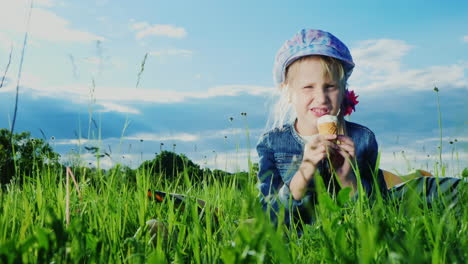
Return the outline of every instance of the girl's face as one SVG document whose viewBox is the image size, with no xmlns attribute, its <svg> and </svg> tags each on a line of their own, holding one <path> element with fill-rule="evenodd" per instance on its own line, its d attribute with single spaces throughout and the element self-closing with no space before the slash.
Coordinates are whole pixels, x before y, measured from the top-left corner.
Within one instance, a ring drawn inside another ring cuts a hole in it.
<svg viewBox="0 0 468 264">
<path fill-rule="evenodd" d="M 307 59 L 293 63 L 290 67 L 288 74 L 290 93 L 290 100 L 296 112 L 297 116 L 296 130 L 303 135 L 310 135 L 318 133 L 317 126 L 317 119 L 324 115 L 337 115 L 341 104 L 343 95 L 337 81 L 332 80 L 325 77 L 324 70 L 319 57 L 309 57 Z"/>
</svg>

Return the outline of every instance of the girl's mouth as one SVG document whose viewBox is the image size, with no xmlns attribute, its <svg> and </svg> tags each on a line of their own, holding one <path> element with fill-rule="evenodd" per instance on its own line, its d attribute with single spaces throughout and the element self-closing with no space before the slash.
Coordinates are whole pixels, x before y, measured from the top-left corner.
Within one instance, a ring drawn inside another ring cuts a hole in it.
<svg viewBox="0 0 468 264">
<path fill-rule="evenodd" d="M 330 110 L 327 108 L 323 108 L 315 107 L 310 109 L 312 112 L 316 117 L 320 117 L 324 115 L 326 115 L 330 113 Z"/>
</svg>

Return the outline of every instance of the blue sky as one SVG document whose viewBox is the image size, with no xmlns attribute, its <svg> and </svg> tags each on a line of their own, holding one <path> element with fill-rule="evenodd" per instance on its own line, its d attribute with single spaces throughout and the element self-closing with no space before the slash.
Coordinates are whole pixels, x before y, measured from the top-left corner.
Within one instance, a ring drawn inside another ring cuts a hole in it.
<svg viewBox="0 0 468 264">
<path fill-rule="evenodd" d="M 414 168 L 431 169 L 437 156 L 438 136 L 437 94 L 432 89 L 439 86 L 443 131 L 443 158 L 454 174 L 461 167 L 468 167 L 468 103 L 468 83 L 466 75 L 468 67 L 468 3 L 449 4 L 438 1 L 296 1 L 287 3 L 282 1 L 130 1 L 90 0 L 79 1 L 35 0 L 33 6 L 20 86 L 20 96 L 16 131 L 30 131 L 34 137 L 43 137 L 41 130 L 65 161 L 72 159 L 81 151 L 82 162 L 95 164 L 95 160 L 83 150 L 83 146 L 100 146 L 113 155 L 100 161 L 105 168 L 119 162 L 134 166 L 143 160 L 152 158 L 162 148 L 185 154 L 201 165 L 233 171 L 246 168 L 248 154 L 256 160 L 255 143 L 264 129 L 275 90 L 272 79 L 272 69 L 275 53 L 284 41 L 303 28 L 316 28 L 331 32 L 347 44 L 357 65 L 349 81 L 350 88 L 358 94 L 360 102 L 349 120 L 366 125 L 376 133 L 382 154 L 382 168 L 405 173 Z M 0 0 L 0 72 L 4 72 L 12 49 L 12 62 L 8 71 L 5 84 L 0 90 L 0 127 L 10 128 L 22 45 L 29 9 L 30 0 Z M 145 54 L 149 54 L 137 87 L 138 74 Z"/>
</svg>

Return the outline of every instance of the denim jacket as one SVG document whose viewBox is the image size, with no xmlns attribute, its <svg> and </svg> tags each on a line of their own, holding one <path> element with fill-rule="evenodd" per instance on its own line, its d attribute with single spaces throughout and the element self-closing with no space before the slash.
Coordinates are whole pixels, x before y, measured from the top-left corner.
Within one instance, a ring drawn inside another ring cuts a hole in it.
<svg viewBox="0 0 468 264">
<path fill-rule="evenodd" d="M 293 125 L 294 123 L 283 125 L 281 129 L 277 128 L 263 134 L 260 138 L 257 145 L 257 150 L 259 157 L 259 167 L 258 176 L 260 193 L 260 201 L 265 211 L 271 205 L 270 216 L 273 222 L 277 223 L 277 214 L 281 206 L 285 206 L 285 223 L 289 226 L 291 218 L 290 212 L 297 216 L 296 213 L 306 222 L 310 222 L 310 218 L 304 209 L 315 202 L 314 181 L 310 182 L 304 198 L 299 201 L 294 200 L 290 194 L 289 187 L 292 178 L 299 168 L 303 157 L 304 146 L 306 143 L 297 133 Z M 367 195 L 372 195 L 374 183 L 373 176 L 378 153 L 378 146 L 373 132 L 368 128 L 358 124 L 346 121 L 345 123 L 348 136 L 354 141 L 356 158 L 362 185 Z M 327 162 L 323 161 L 317 168 L 319 172 L 324 179 L 326 185 L 335 179 L 326 173 Z M 382 194 L 386 194 L 387 190 L 383 175 L 380 170 L 377 176 L 377 183 Z"/>
</svg>

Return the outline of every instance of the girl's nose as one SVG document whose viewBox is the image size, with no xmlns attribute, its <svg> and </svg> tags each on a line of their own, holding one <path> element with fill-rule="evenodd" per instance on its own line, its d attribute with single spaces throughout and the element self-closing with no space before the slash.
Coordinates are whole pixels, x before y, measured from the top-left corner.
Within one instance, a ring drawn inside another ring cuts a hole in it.
<svg viewBox="0 0 468 264">
<path fill-rule="evenodd" d="M 314 100 L 319 103 L 326 103 L 327 101 L 327 95 L 323 89 L 317 89 L 316 91 Z"/>
</svg>

